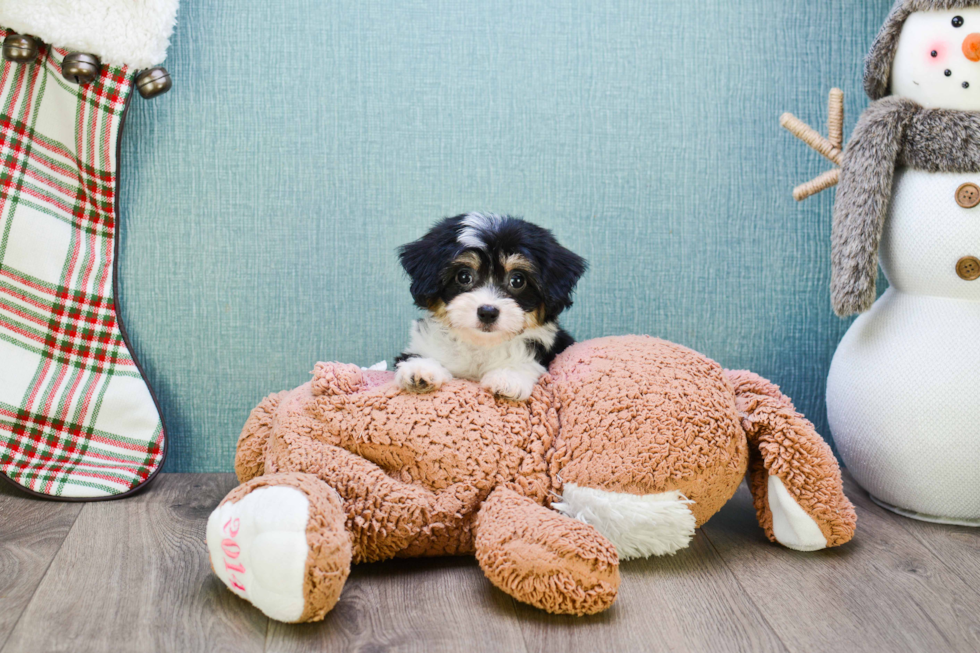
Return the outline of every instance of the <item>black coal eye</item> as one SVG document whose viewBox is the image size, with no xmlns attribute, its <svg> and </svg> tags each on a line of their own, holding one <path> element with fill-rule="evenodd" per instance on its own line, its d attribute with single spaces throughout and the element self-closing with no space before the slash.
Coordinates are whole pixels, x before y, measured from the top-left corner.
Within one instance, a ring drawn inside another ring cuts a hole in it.
<svg viewBox="0 0 980 653">
<path fill-rule="evenodd" d="M 519 272 L 515 272 L 510 275 L 509 280 L 509 285 L 512 290 L 519 291 L 525 288 L 526 284 L 526 278 L 524 274 Z"/>
<path fill-rule="evenodd" d="M 938 51 L 934 50 L 932 52 L 931 50 L 931 55 L 933 58 L 937 58 L 938 56 Z"/>
<path fill-rule="evenodd" d="M 959 28 L 963 26 L 965 21 L 964 20 L 962 16 L 955 16 L 952 20 L 952 24 L 955 28 Z"/>
<path fill-rule="evenodd" d="M 951 77 L 952 75 L 952 71 L 948 69 L 944 73 L 946 77 Z"/>
<path fill-rule="evenodd" d="M 964 89 L 968 89 L 970 86 L 969 82 L 963 82 L 962 86 Z"/>
<path fill-rule="evenodd" d="M 456 282 L 462 286 L 471 286 L 474 282 L 475 277 L 473 272 L 474 271 L 468 268 L 463 268 L 456 273 Z"/>
</svg>

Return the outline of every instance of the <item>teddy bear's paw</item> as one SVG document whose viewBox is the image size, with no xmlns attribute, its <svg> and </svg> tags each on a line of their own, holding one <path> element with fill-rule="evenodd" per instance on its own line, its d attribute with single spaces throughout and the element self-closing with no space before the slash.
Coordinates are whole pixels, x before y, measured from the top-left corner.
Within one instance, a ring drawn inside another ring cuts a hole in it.
<svg viewBox="0 0 980 653">
<path fill-rule="evenodd" d="M 412 358 L 398 364 L 395 379 L 400 388 L 407 391 L 417 393 L 426 393 L 436 391 L 445 383 L 452 379 L 452 375 L 445 367 L 435 360 L 426 358 Z"/>
<path fill-rule="evenodd" d="M 219 578 L 235 593 L 249 601 L 268 616 L 279 621 L 294 622 L 300 619 L 305 607 L 304 585 L 309 551 L 306 532 L 310 511 L 310 503 L 306 495 L 293 486 L 259 487 L 237 502 L 221 505 L 209 517 L 206 532 L 206 539 L 212 565 Z"/>
<path fill-rule="evenodd" d="M 780 478 L 776 476 L 769 476 L 767 493 L 769 507 L 773 517 L 772 526 L 775 539 L 784 546 L 794 550 L 807 552 L 820 550 L 827 547 L 827 540 L 816 521 L 809 515 L 790 494 Z"/>
<path fill-rule="evenodd" d="M 480 383 L 485 388 L 489 390 L 496 396 L 504 399 L 521 402 L 528 401 L 541 374 L 540 372 L 509 369 L 492 370 L 483 376 Z"/>
</svg>

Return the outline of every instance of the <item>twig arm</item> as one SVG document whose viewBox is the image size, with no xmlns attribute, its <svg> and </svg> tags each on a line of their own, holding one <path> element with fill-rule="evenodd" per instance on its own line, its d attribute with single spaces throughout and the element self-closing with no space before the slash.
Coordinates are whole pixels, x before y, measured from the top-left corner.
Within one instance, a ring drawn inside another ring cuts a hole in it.
<svg viewBox="0 0 980 653">
<path fill-rule="evenodd" d="M 840 169 L 836 168 L 825 173 L 813 180 L 803 184 L 794 189 L 793 196 L 796 201 L 801 202 L 823 191 L 835 186 L 839 183 L 840 175 Z"/>
<path fill-rule="evenodd" d="M 791 133 L 816 151 L 835 164 L 841 165 L 842 150 L 805 123 L 791 113 L 785 113 L 780 119 L 780 124 Z"/>
<path fill-rule="evenodd" d="M 835 88 L 830 91 L 828 102 L 828 138 L 822 135 L 791 113 L 786 113 L 781 116 L 779 124 L 810 147 L 838 166 L 814 179 L 797 187 L 792 194 L 797 201 L 801 201 L 837 185 L 840 179 L 843 156 L 844 126 L 844 94 L 842 90 Z"/>
<path fill-rule="evenodd" d="M 839 149 L 843 149 L 844 109 L 844 93 L 840 88 L 835 88 L 830 91 L 828 115 L 828 132 L 830 143 L 835 147 Z"/>
</svg>

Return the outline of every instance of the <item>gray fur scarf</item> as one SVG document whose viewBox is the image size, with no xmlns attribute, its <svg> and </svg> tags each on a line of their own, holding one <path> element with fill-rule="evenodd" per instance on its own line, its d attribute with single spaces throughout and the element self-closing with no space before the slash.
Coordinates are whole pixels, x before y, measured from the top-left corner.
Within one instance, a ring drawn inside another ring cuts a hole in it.
<svg viewBox="0 0 980 653">
<path fill-rule="evenodd" d="M 835 312 L 842 317 L 867 311 L 875 301 L 879 246 L 892 192 L 893 179 L 897 167 L 940 173 L 980 172 L 980 112 L 967 112 L 924 108 L 909 99 L 887 97 L 871 104 L 861 117 L 843 155 L 841 175 L 834 208 L 832 242 L 832 301 Z"/>
</svg>

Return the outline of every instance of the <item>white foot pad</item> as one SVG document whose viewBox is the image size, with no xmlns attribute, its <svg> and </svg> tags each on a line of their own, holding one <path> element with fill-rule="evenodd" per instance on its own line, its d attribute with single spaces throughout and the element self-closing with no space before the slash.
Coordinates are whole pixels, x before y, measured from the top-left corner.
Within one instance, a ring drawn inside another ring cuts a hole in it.
<svg viewBox="0 0 980 653">
<path fill-rule="evenodd" d="M 773 531 L 777 541 L 788 548 L 799 551 L 816 551 L 826 548 L 827 541 L 817 524 L 792 497 L 781 480 L 775 476 L 769 476 L 768 483 L 768 499 L 769 507 L 773 517 Z"/>
<path fill-rule="evenodd" d="M 255 490 L 236 503 L 228 503 L 216 509 L 209 517 L 206 532 L 207 544 L 212 564 L 217 575 L 233 592 L 249 601 L 269 617 L 284 622 L 295 622 L 302 615 L 305 603 L 303 589 L 308 549 L 306 530 L 309 514 L 309 501 L 303 493 L 291 487 L 268 487 Z"/>
</svg>

